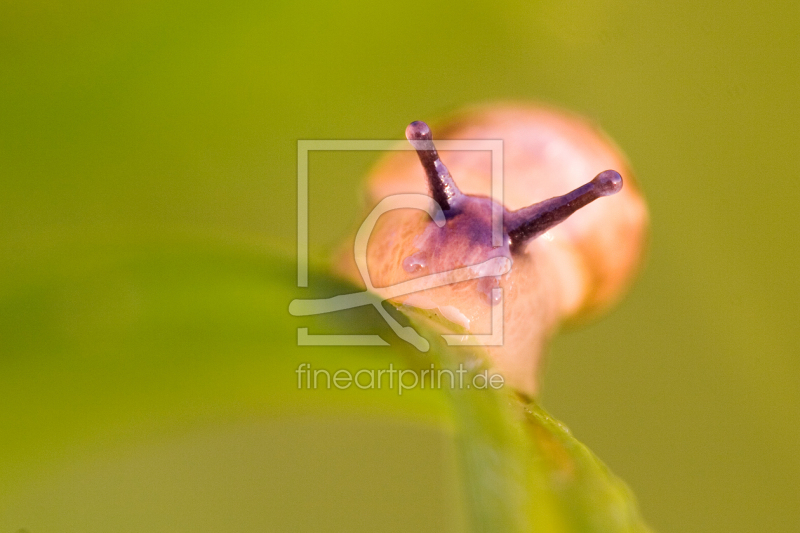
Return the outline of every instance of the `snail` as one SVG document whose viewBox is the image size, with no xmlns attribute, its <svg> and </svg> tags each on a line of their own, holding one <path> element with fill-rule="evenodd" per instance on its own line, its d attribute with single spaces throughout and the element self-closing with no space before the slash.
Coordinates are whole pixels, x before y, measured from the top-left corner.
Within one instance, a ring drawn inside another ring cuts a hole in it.
<svg viewBox="0 0 800 533">
<path fill-rule="evenodd" d="M 392 194 L 419 193 L 430 195 L 444 213 L 444 225 L 419 210 L 401 209 L 385 212 L 374 226 L 366 251 L 366 263 L 373 286 L 387 287 L 425 275 L 478 265 L 494 257 L 507 257 L 512 267 L 505 273 L 477 273 L 475 278 L 393 298 L 389 301 L 403 310 L 427 310 L 453 331 L 477 335 L 491 332 L 494 308 L 501 307 L 504 334 L 502 346 L 483 345 L 489 363 L 504 376 L 505 382 L 528 396 L 536 394 L 544 344 L 560 324 L 592 317 L 611 306 L 626 289 L 641 263 L 648 226 L 647 207 L 624 156 L 608 137 L 586 120 L 555 109 L 511 104 L 470 109 L 435 130 L 437 139 L 503 139 L 503 206 L 490 198 L 491 169 L 490 152 L 466 151 L 437 152 L 432 131 L 424 122 L 411 122 L 405 135 L 416 151 L 393 152 L 379 162 L 367 179 L 367 202 L 371 207 Z M 350 254 L 344 254 L 335 266 L 339 273 L 359 284 L 361 279 Z M 492 239 L 492 216 L 502 211 L 502 239 Z"/>
</svg>

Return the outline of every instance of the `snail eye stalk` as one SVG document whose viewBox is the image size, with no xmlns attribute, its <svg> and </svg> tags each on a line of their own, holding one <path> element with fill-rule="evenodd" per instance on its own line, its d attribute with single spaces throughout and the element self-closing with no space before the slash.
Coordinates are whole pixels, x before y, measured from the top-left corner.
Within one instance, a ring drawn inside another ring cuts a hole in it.
<svg viewBox="0 0 800 533">
<path fill-rule="evenodd" d="M 447 168 L 441 160 L 433 143 L 431 130 L 425 122 L 415 120 L 406 129 L 406 137 L 416 151 L 427 177 L 430 192 L 432 197 L 444 211 L 450 210 L 455 202 L 462 194 L 456 185 Z"/>
<path fill-rule="evenodd" d="M 565 220 L 576 211 L 603 196 L 610 196 L 620 191 L 623 185 L 622 175 L 613 170 L 607 170 L 602 172 L 589 182 L 562 196 L 555 197 L 532 205 L 528 207 L 506 214 L 505 222 L 510 239 L 510 247 L 512 252 L 519 253 L 524 249 L 525 244 Z"/>
<path fill-rule="evenodd" d="M 504 224 L 510 243 L 510 252 L 521 253 L 527 243 L 565 220 L 578 210 L 601 197 L 615 194 L 621 190 L 623 183 L 621 175 L 616 170 L 607 170 L 602 172 L 589 182 L 564 195 L 548 199 L 516 211 L 504 213 Z M 470 197 L 459 190 L 447 168 L 441 160 L 433 143 L 431 131 L 427 124 L 421 121 L 414 121 L 406 129 L 406 137 L 415 149 L 427 176 L 431 196 L 441 207 L 443 211 L 451 210 L 456 202 Z"/>
</svg>

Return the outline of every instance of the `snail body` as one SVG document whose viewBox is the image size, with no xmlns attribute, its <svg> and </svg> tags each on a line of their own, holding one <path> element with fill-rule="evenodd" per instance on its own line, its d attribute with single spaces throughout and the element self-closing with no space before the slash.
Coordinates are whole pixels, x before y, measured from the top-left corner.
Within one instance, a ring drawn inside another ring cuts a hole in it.
<svg viewBox="0 0 800 533">
<path fill-rule="evenodd" d="M 493 308 L 502 302 L 504 333 L 502 346 L 484 346 L 490 362 L 507 382 L 526 394 L 535 394 L 543 344 L 559 323 L 595 314 L 615 301 L 628 284 L 641 259 L 647 227 L 647 208 L 623 156 L 607 137 L 583 119 L 554 110 L 539 107 L 497 106 L 468 111 L 435 131 L 438 139 L 503 139 L 504 159 L 503 206 L 490 198 L 491 164 L 489 152 L 437 152 L 430 127 L 420 121 L 409 124 L 405 135 L 417 152 L 393 152 L 379 163 L 367 180 L 367 200 L 370 206 L 391 195 L 406 193 L 428 193 L 444 211 L 445 223 L 441 227 L 419 210 L 400 209 L 383 214 L 374 229 L 367 248 L 367 267 L 374 287 L 386 287 L 425 275 L 483 264 L 493 257 L 507 257 L 513 264 L 507 273 L 477 272 L 474 279 L 437 287 L 393 299 L 392 304 L 436 312 L 457 331 L 480 335 L 491 332 Z M 492 239 L 493 213 L 502 212 L 502 239 Z M 343 260 L 338 269 L 350 278 L 360 281 L 351 261 Z"/>
</svg>

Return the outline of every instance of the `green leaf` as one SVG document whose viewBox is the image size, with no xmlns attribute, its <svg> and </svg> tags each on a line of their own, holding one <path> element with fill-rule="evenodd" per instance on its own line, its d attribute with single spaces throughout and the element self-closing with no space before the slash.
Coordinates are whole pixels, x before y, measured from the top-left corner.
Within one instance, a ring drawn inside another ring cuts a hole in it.
<svg viewBox="0 0 800 533">
<path fill-rule="evenodd" d="M 537 406 L 507 389 L 370 387 L 327 388 L 323 372 L 316 388 L 297 382 L 301 363 L 321 372 L 394 369 L 415 371 L 466 366 L 466 382 L 486 369 L 478 352 L 450 352 L 437 336 L 418 325 L 414 326 L 431 341 L 431 351 L 422 354 L 397 338 L 373 309 L 366 307 L 318 316 L 292 317 L 287 307 L 294 298 L 327 297 L 357 290 L 317 271 L 311 272 L 311 289 L 297 289 L 293 264 L 256 250 L 180 241 L 138 246 L 65 246 L 12 267 L 0 286 L 4 353 L 0 367 L 0 530 L 73 531 L 645 531 L 630 493 L 586 448 Z M 297 328 L 307 328 L 310 334 L 379 334 L 390 346 L 297 346 Z M 408 319 L 390 310 L 405 325 Z"/>
</svg>

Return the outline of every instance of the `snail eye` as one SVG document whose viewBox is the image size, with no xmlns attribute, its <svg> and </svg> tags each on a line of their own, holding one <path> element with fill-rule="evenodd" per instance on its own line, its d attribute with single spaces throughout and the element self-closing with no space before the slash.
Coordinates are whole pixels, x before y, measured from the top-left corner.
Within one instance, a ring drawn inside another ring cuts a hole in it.
<svg viewBox="0 0 800 533">
<path fill-rule="evenodd" d="M 563 221 L 578 210 L 601 197 L 615 194 L 621 190 L 623 183 L 621 175 L 616 170 L 606 170 L 584 185 L 564 195 L 548 199 L 519 210 L 511 212 L 506 211 L 504 217 L 504 225 L 509 238 L 511 253 L 521 253 L 527 243 Z M 415 149 L 426 174 L 430 194 L 446 213 L 459 203 L 476 197 L 464 194 L 460 191 L 445 165 L 441 160 L 434 145 L 431 131 L 427 124 L 421 121 L 414 121 L 406 129 L 406 137 Z"/>
</svg>

